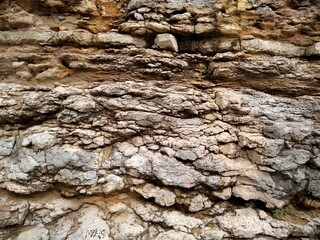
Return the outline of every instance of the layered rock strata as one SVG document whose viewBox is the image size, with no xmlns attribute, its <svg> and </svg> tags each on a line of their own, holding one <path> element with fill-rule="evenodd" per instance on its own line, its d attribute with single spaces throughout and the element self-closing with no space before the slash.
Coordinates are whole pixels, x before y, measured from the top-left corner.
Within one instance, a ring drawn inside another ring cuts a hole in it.
<svg viewBox="0 0 320 240">
<path fill-rule="evenodd" d="M 14 1 L 0 1 L 0 198 L 0 239 L 22 240 L 27 239 L 51 240 L 56 239 L 164 240 L 221 239 L 318 239 L 320 235 L 320 44 L 320 2 L 316 0 L 296 1 L 241 0 L 237 1 L 217 0 L 170 1 L 58 0 Z"/>
</svg>

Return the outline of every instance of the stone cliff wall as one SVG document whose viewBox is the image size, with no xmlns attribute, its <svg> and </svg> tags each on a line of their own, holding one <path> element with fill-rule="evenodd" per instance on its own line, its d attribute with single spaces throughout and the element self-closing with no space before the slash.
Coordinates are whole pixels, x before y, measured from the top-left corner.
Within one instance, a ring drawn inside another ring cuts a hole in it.
<svg viewBox="0 0 320 240">
<path fill-rule="evenodd" d="M 320 233 L 320 0 L 182 0 L 152 1 L 130 0 L 0 0 L 0 239 L 21 240 L 92 240 L 99 239 L 122 240 L 163 240 L 278 239 L 319 239 Z"/>
</svg>

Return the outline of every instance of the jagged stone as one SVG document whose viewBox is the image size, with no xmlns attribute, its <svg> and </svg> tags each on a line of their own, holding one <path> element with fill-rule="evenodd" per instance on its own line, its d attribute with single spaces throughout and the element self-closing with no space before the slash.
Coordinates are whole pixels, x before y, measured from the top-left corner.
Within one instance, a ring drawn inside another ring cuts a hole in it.
<svg viewBox="0 0 320 240">
<path fill-rule="evenodd" d="M 0 214 L 1 212 L 0 221 L 0 227 L 3 228 L 12 226 L 17 225 L 22 225 L 28 213 L 29 204 L 25 202 L 20 204 L 16 204 L 13 202 L 7 202 L 1 201 L 1 207 Z"/>
<path fill-rule="evenodd" d="M 168 1 L 56 0 L 15 1 L 0 1 L 0 239 L 51 239 L 55 240 L 88 239 L 146 240 L 153 239 L 262 239 L 317 238 L 319 231 L 319 137 L 320 103 L 319 92 L 320 64 L 317 60 L 319 1 L 191 0 Z"/>
<path fill-rule="evenodd" d="M 142 188 L 135 188 L 133 189 L 144 197 L 148 199 L 150 198 L 154 198 L 156 203 L 157 203 L 162 206 L 171 206 L 175 204 L 176 195 L 171 191 L 166 189 L 161 189 L 158 187 L 151 184 L 147 184 Z"/>
</svg>

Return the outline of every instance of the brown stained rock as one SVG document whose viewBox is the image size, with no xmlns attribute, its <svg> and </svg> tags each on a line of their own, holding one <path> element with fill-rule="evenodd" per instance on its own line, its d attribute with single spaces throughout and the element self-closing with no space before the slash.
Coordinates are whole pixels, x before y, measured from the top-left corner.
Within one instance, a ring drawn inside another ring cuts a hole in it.
<svg viewBox="0 0 320 240">
<path fill-rule="evenodd" d="M 40 81 L 49 81 L 62 79 L 64 77 L 68 74 L 68 71 L 59 69 L 57 68 L 51 68 L 37 74 L 36 79 Z"/>
<path fill-rule="evenodd" d="M 11 201 L 5 203 L 1 201 L 0 216 L 0 227 L 3 228 L 12 226 L 17 225 L 22 225 L 28 213 L 29 204 L 26 202 L 20 203 L 9 202 Z"/>
<path fill-rule="evenodd" d="M 5 0 L 0 2 L 0 187 L 0 239 L 105 239 L 128 240 L 239 239 L 308 238 L 317 240 L 319 233 L 319 178 L 320 64 L 318 60 L 319 30 L 319 1 L 293 1 L 247 0 L 235 1 L 213 0 L 170 1 L 58 0 L 13 1 Z"/>
</svg>

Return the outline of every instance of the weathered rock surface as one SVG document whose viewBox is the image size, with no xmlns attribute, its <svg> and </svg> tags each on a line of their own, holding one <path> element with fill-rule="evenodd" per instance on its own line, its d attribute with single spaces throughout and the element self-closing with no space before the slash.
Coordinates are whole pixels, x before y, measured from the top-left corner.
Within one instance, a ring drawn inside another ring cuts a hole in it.
<svg viewBox="0 0 320 240">
<path fill-rule="evenodd" d="M 0 0 L 0 239 L 20 240 L 29 239 L 55 240 L 94 239 L 126 240 L 263 239 L 318 239 L 320 235 L 320 118 L 319 1 L 255 1 L 251 0 L 231 1 L 217 0 L 141 1 L 85 0 L 77 1 L 55 0 L 18 1 Z"/>
<path fill-rule="evenodd" d="M 156 37 L 154 42 L 156 47 L 160 49 L 169 50 L 173 51 L 178 52 L 178 46 L 176 38 L 172 35 L 170 34 L 158 34 Z"/>
</svg>

